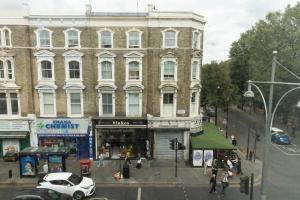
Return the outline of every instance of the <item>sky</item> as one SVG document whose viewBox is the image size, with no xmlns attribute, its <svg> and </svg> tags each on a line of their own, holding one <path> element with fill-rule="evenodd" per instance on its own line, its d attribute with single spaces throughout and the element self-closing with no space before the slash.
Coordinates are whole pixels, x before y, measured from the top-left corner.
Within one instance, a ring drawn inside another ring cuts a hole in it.
<svg viewBox="0 0 300 200">
<path fill-rule="evenodd" d="M 90 1 L 92 5 L 92 11 L 105 12 L 147 12 L 147 4 L 153 4 L 158 11 L 190 11 L 198 14 L 204 16 L 206 23 L 204 31 L 203 64 L 209 63 L 214 60 L 220 62 L 228 59 L 230 49 L 232 42 L 237 41 L 242 33 L 251 28 L 258 20 L 263 19 L 270 12 L 279 11 L 283 11 L 288 4 L 295 5 L 299 0 L 0 0 L 0 12 L 4 9 L 9 10 L 19 8 L 23 2 L 30 4 L 30 11 L 40 12 L 44 11 L 51 12 L 64 11 L 81 12 L 85 12 L 85 4 Z"/>
</svg>

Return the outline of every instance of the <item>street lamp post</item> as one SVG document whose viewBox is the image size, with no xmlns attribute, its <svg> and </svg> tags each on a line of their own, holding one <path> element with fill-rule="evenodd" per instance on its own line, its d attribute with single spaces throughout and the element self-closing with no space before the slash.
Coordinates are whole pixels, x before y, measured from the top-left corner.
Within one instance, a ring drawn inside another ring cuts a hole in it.
<svg viewBox="0 0 300 200">
<path fill-rule="evenodd" d="M 271 129 L 275 113 L 279 104 L 286 95 L 293 91 L 297 89 L 300 89 L 300 83 L 275 82 L 274 83 L 275 76 L 276 64 L 279 62 L 276 60 L 276 56 L 277 52 L 275 50 L 273 53 L 272 67 L 271 74 L 271 78 L 270 82 L 262 81 L 253 81 L 249 80 L 248 83 L 248 91 L 245 92 L 244 96 L 249 97 L 254 97 L 254 94 L 252 90 L 251 91 L 251 86 L 254 86 L 259 92 L 263 100 L 265 111 L 266 122 L 265 127 L 265 142 L 263 154 L 262 174 L 261 185 L 261 200 L 267 200 L 266 188 L 267 184 L 267 178 L 269 166 L 269 149 L 271 142 L 270 137 L 271 139 Z M 289 90 L 285 93 L 282 96 L 278 101 L 272 112 L 273 100 L 273 93 L 274 85 L 288 85 L 299 86 Z M 256 84 L 269 84 L 270 86 L 269 90 L 269 94 L 268 109 L 266 103 L 264 96 L 262 92 Z M 279 63 L 284 69 L 294 76 L 299 80 L 300 80 L 300 78 L 283 66 Z"/>
</svg>

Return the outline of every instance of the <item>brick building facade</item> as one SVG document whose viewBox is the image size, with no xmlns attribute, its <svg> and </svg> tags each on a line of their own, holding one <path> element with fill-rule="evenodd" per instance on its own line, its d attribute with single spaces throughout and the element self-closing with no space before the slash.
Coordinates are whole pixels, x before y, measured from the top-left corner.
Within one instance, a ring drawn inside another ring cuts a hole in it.
<svg viewBox="0 0 300 200">
<path fill-rule="evenodd" d="M 88 6 L 86 13 L 76 15 L 66 14 L 62 15 L 30 14 L 25 4 L 23 10 L 15 13 L 1 13 L 0 18 L 0 112 L 2 123 L 28 123 L 28 127 L 22 127 L 20 138 L 26 138 L 29 132 L 31 146 L 68 146 L 76 152 L 78 158 L 86 157 L 97 158 L 101 150 L 108 159 L 116 159 L 130 147 L 134 157 L 138 154 L 159 158 L 171 158 L 173 154 L 169 147 L 169 140 L 175 137 L 187 146 L 187 150 L 181 152 L 180 157 L 188 159 L 189 133 L 201 130 L 200 94 L 201 86 L 200 80 L 203 46 L 203 28 L 205 23 L 202 16 L 189 12 L 168 12 L 156 11 L 150 5 L 147 13 L 104 13 L 92 12 Z M 1 138 L 16 139 L 9 129 L 0 130 Z"/>
</svg>

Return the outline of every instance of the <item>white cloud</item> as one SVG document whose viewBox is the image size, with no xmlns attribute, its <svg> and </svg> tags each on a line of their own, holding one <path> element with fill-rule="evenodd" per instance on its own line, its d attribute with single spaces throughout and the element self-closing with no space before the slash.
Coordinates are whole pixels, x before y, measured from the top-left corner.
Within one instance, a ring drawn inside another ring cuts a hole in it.
<svg viewBox="0 0 300 200">
<path fill-rule="evenodd" d="M 147 12 L 147 4 L 151 3 L 155 5 L 158 10 L 173 11 L 191 11 L 204 16 L 207 23 L 205 26 L 204 45 L 204 63 L 208 63 L 212 60 L 222 61 L 227 59 L 231 43 L 239 38 L 240 34 L 253 26 L 255 22 L 265 17 L 268 12 L 283 10 L 288 4 L 295 5 L 298 0 L 212 0 L 132 0 L 91 0 L 93 7 L 93 11 L 108 12 Z M 20 6 L 22 2 L 29 2 L 32 11 L 47 11 L 58 12 L 63 10 L 75 12 L 84 12 L 86 4 L 89 0 L 0 0 L 0 13 L 2 9 L 14 9 Z"/>
</svg>

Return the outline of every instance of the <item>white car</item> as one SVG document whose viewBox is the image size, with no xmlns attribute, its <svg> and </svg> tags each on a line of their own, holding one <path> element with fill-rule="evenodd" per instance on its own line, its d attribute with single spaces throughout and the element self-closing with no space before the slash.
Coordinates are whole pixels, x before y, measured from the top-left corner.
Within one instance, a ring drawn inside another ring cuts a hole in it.
<svg viewBox="0 0 300 200">
<path fill-rule="evenodd" d="M 39 183 L 40 185 L 37 186 L 37 188 L 44 188 L 51 189 L 55 191 L 73 196 L 74 199 L 79 200 L 85 198 L 83 197 L 91 196 L 95 191 L 95 185 L 94 181 L 90 178 L 85 177 L 81 177 L 75 174 L 68 172 L 59 172 L 57 173 L 50 173 L 46 175 L 45 176 Z"/>
</svg>

